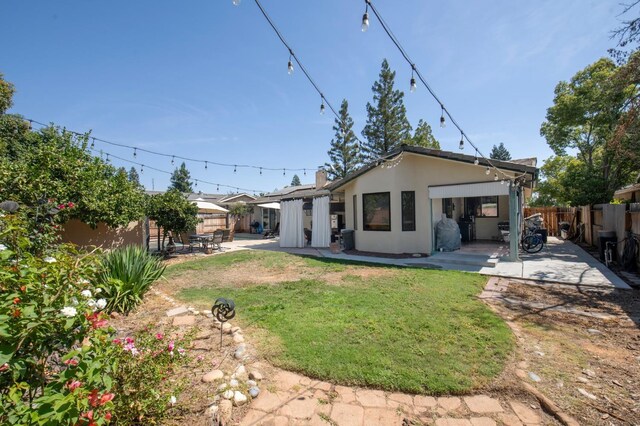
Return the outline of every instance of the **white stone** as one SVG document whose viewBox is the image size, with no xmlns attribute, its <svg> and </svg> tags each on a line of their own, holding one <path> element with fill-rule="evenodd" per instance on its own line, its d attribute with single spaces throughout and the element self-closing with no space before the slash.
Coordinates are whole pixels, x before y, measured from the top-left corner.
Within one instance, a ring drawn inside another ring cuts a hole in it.
<svg viewBox="0 0 640 426">
<path fill-rule="evenodd" d="M 240 406 L 246 403 L 248 398 L 243 393 L 239 391 L 235 391 L 234 395 L 233 396 L 233 401 L 236 406 Z"/>
<path fill-rule="evenodd" d="M 215 381 L 223 378 L 225 373 L 220 370 L 214 370 L 207 373 L 202 377 L 202 381 L 206 383 L 214 382 Z"/>
<path fill-rule="evenodd" d="M 246 382 L 247 386 L 252 387 L 257 386 L 257 382 L 253 380 L 247 380 Z"/>
<path fill-rule="evenodd" d="M 259 394 L 260 393 L 260 389 L 258 387 L 254 386 L 249 389 L 249 393 L 252 398 L 256 398 Z"/>
<path fill-rule="evenodd" d="M 236 368 L 235 373 L 238 376 L 246 374 L 246 369 L 244 365 L 240 365 Z"/>
<path fill-rule="evenodd" d="M 216 415 L 219 409 L 217 405 L 214 404 L 214 405 L 209 406 L 207 410 L 207 415 L 212 417 Z"/>
<path fill-rule="evenodd" d="M 528 374 L 531 380 L 535 382 L 540 382 L 541 380 L 541 378 L 536 374 L 532 372 L 529 372 Z"/>
<path fill-rule="evenodd" d="M 584 396 L 588 398 L 593 400 L 597 400 L 597 397 L 594 395 L 581 388 L 578 388 L 579 393 L 580 393 Z"/>
<path fill-rule="evenodd" d="M 262 380 L 263 378 L 262 374 L 259 371 L 255 370 L 254 370 L 249 373 L 249 378 L 253 380 L 258 381 Z"/>
<path fill-rule="evenodd" d="M 230 334 L 232 326 L 227 322 L 225 323 L 223 323 L 222 328 L 224 333 Z"/>
<path fill-rule="evenodd" d="M 235 334 L 233 337 L 233 341 L 236 343 L 240 343 L 244 342 L 244 338 L 243 335 L 239 334 Z"/>
<path fill-rule="evenodd" d="M 238 387 L 239 383 L 238 380 L 234 379 L 233 379 L 229 381 L 229 385 L 233 388 Z"/>
<path fill-rule="evenodd" d="M 224 392 L 222 396 L 226 399 L 230 399 L 234 397 L 234 391 L 230 390 L 228 390 Z"/>
<path fill-rule="evenodd" d="M 223 383 L 221 384 L 217 387 L 217 391 L 220 392 L 225 390 L 226 388 L 227 390 L 228 385 L 227 383 Z"/>
<path fill-rule="evenodd" d="M 166 315 L 169 317 L 171 317 L 185 314 L 189 312 L 189 311 L 186 307 L 182 306 L 180 307 L 179 307 L 166 311 Z"/>
</svg>

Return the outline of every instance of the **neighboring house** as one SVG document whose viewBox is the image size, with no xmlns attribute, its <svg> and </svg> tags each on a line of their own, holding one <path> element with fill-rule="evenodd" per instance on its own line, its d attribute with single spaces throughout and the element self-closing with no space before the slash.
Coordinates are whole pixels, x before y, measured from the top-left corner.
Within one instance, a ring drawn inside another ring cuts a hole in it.
<svg viewBox="0 0 640 426">
<path fill-rule="evenodd" d="M 530 196 L 538 175 L 535 158 L 520 160 L 505 161 L 491 160 L 491 162 L 508 176 L 509 180 L 494 180 L 494 169 L 487 169 L 487 160 L 479 159 L 479 165 L 474 164 L 475 156 L 411 146 L 403 146 L 391 152 L 381 161 L 368 165 L 338 181 L 333 182 L 326 187 L 333 199 L 344 200 L 344 217 L 345 228 L 355 230 L 355 248 L 361 251 L 398 254 L 403 253 L 433 253 L 435 245 L 435 224 L 445 215 L 457 221 L 462 217 L 473 219 L 475 226 L 475 239 L 488 240 L 499 238 L 498 222 L 510 221 L 510 258 L 516 261 L 520 225 L 524 200 Z M 517 178 L 518 186 L 509 182 Z"/>
<path fill-rule="evenodd" d="M 632 203 L 640 203 L 640 183 L 636 183 L 624 187 L 614 192 L 614 199 L 628 201 Z"/>
<path fill-rule="evenodd" d="M 257 222 L 261 223 L 264 229 L 275 229 L 276 225 L 280 222 L 280 201 L 296 197 L 301 198 L 306 192 L 315 190 L 315 183 L 295 186 L 288 186 L 282 189 L 264 195 L 256 199 L 249 204 L 253 206 L 252 222 Z"/>
</svg>

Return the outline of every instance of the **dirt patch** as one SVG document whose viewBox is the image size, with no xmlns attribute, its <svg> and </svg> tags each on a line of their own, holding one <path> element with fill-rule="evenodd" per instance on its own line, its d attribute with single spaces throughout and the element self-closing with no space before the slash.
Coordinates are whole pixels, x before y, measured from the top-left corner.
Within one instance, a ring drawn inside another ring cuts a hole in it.
<svg viewBox="0 0 640 426">
<path fill-rule="evenodd" d="M 364 256 L 371 257 L 387 258 L 392 259 L 405 259 L 417 257 L 427 257 L 430 255 L 423 253 L 416 253 L 421 256 L 415 256 L 411 253 L 402 253 L 398 254 L 384 253 L 373 252 L 353 250 L 343 250 L 343 253 L 350 255 Z"/>
<path fill-rule="evenodd" d="M 520 366 L 526 375 L 525 379 L 554 401 L 564 410 L 586 425 L 606 425 L 640 424 L 640 331 L 638 317 L 640 313 L 640 292 L 618 290 L 596 291 L 558 285 L 533 285 L 511 280 L 504 295 L 509 298 L 532 302 L 542 303 L 550 307 L 560 306 L 569 307 L 592 313 L 603 313 L 609 315 L 608 319 L 572 314 L 551 309 L 534 309 L 519 305 L 511 305 L 494 302 L 495 309 L 510 322 L 516 332 L 523 360 Z M 540 378 L 540 382 L 534 382 L 528 373 L 533 373 Z"/>
</svg>

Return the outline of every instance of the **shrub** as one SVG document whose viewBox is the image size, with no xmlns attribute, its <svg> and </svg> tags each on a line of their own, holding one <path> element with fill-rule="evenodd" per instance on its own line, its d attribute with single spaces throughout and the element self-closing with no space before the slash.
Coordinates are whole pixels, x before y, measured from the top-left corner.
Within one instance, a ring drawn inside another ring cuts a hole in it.
<svg viewBox="0 0 640 426">
<path fill-rule="evenodd" d="M 142 247 L 134 246 L 128 246 L 108 252 L 103 259 L 103 269 L 98 278 L 104 292 L 104 296 L 107 301 L 107 312 L 116 311 L 127 314 L 139 304 L 153 282 L 159 279 L 163 274 L 165 267 L 159 259 L 149 254 Z"/>
</svg>

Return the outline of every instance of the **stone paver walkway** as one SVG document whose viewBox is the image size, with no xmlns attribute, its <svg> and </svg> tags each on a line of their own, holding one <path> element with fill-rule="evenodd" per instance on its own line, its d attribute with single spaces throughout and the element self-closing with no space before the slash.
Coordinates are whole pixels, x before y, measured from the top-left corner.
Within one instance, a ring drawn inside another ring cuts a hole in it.
<svg viewBox="0 0 640 426">
<path fill-rule="evenodd" d="M 321 426 L 430 425 L 443 426 L 542 425 L 544 415 L 537 404 L 533 405 L 516 400 L 502 401 L 487 395 L 436 397 L 403 394 L 333 385 L 329 383 L 310 379 L 304 376 L 278 369 L 267 382 L 263 382 L 263 390 L 259 397 L 252 401 L 249 409 L 239 424 L 243 426 L 263 425 L 268 426 L 302 425 Z"/>
</svg>

